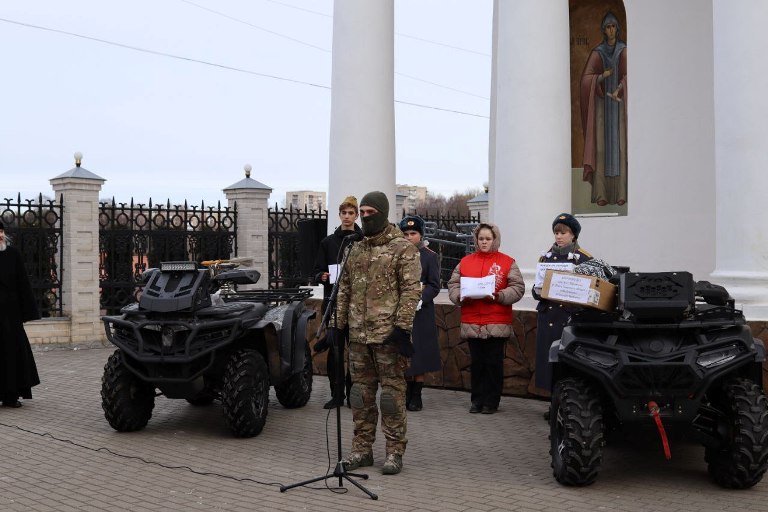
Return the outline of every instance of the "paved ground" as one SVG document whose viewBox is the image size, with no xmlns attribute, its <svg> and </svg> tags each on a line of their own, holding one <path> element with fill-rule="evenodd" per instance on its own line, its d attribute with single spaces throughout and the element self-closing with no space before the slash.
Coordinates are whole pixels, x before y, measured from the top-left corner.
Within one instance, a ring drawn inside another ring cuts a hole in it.
<svg viewBox="0 0 768 512">
<path fill-rule="evenodd" d="M 768 510 L 768 479 L 749 491 L 724 491 L 709 482 L 700 446 L 673 444 L 673 461 L 666 462 L 657 443 L 609 446 L 598 482 L 588 488 L 565 488 L 554 482 L 549 465 L 547 427 L 541 417 L 545 403 L 505 397 L 496 415 L 469 415 L 467 393 L 437 390 L 425 390 L 425 411 L 409 414 L 409 448 L 401 475 L 382 476 L 383 442 L 376 443 L 376 462 L 363 484 L 380 496 L 375 502 L 347 482 L 341 493 L 327 489 L 321 483 L 280 493 L 278 484 L 289 484 L 324 474 L 330 465 L 326 440 L 329 432 L 331 460 L 336 461 L 335 414 L 328 418 L 321 406 L 328 397 L 326 377 L 317 377 L 311 402 L 302 409 L 288 411 L 272 400 L 265 430 L 255 439 L 233 439 L 225 428 L 219 406 L 193 407 L 182 401 L 158 398 L 153 417 L 145 431 L 127 434 L 113 432 L 102 415 L 99 393 L 102 368 L 111 349 L 54 350 L 35 354 L 44 384 L 34 389 L 35 398 L 19 409 L 0 409 L 0 510 L 67 511 L 282 510 L 381 511 L 385 510 L 466 511 L 552 510 L 589 511 L 689 511 Z M 345 451 L 351 440 L 351 411 L 342 409 L 342 429 Z M 339 480 L 331 478 L 327 482 L 334 487 Z"/>
</svg>

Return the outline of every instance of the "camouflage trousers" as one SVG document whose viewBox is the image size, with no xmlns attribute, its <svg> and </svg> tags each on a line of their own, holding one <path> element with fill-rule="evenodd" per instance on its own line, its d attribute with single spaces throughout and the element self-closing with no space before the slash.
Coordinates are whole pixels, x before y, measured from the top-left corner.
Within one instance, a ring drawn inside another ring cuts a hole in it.
<svg viewBox="0 0 768 512">
<path fill-rule="evenodd" d="M 382 422 L 382 431 L 386 440 L 386 454 L 404 454 L 407 442 L 406 434 L 407 426 L 405 399 L 406 386 L 405 373 L 409 359 L 400 355 L 397 345 L 367 344 L 352 342 L 349 347 L 349 365 L 352 381 L 350 396 L 354 425 L 353 452 L 370 452 L 375 439 L 379 412 L 376 402 L 377 391 L 380 383 L 382 391 L 380 402 Z"/>
</svg>

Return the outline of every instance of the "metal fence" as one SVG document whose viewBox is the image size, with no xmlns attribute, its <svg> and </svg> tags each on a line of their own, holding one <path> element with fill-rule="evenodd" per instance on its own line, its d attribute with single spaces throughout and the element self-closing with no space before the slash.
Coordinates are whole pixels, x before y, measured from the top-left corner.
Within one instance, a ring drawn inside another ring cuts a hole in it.
<svg viewBox="0 0 768 512">
<path fill-rule="evenodd" d="M 276 205 L 269 209 L 268 245 L 269 249 L 269 288 L 293 288 L 309 284 L 312 278 L 310 269 L 312 257 L 316 250 L 320 239 L 325 236 L 328 214 L 325 210 L 287 208 L 280 208 Z M 427 225 L 425 236 L 430 242 L 430 248 L 438 253 L 441 269 L 441 285 L 445 286 L 455 266 L 466 253 L 474 251 L 473 238 L 470 230 L 480 222 L 480 217 L 424 212 L 411 212 L 410 215 L 420 215 L 425 221 Z M 302 228 L 313 223 L 304 221 L 324 221 L 324 224 L 315 224 L 310 228 L 314 233 L 302 232 Z M 316 230 L 322 231 L 321 236 L 317 236 Z"/>
<path fill-rule="evenodd" d="M 299 228 L 301 222 L 305 220 L 327 221 L 328 215 L 327 210 L 319 210 L 309 209 L 305 206 L 303 210 L 291 207 L 287 208 L 279 208 L 276 203 L 274 208 L 270 208 L 268 212 L 268 245 L 269 257 L 268 262 L 269 288 L 293 288 L 308 285 L 311 279 L 311 274 L 306 265 L 302 265 L 302 254 L 314 254 L 315 250 L 314 243 L 315 237 L 302 237 Z M 313 244 L 313 247 L 306 247 L 308 242 Z"/>
<path fill-rule="evenodd" d="M 54 199 L 44 199 L 41 193 L 36 199 L 22 199 L 19 193 L 15 202 L 6 197 L 0 205 L 0 214 L 7 236 L 12 240 L 12 244 L 21 252 L 37 304 L 43 317 L 61 316 L 63 307 L 61 281 L 63 269 L 61 265 L 63 252 L 63 195 L 59 198 L 58 202 Z"/>
<path fill-rule="evenodd" d="M 237 207 L 222 207 L 220 202 L 214 207 L 203 204 L 189 206 L 186 201 L 183 205 L 159 204 L 153 205 L 151 199 L 148 204 L 118 203 L 101 201 L 99 211 L 99 273 L 102 311 L 111 314 L 118 312 L 121 307 L 138 300 L 140 275 L 149 268 L 158 267 L 161 261 L 197 261 L 226 259 L 237 255 Z"/>
<path fill-rule="evenodd" d="M 467 216 L 436 213 L 430 214 L 429 212 L 422 214 L 413 211 L 408 215 L 418 215 L 425 220 L 425 230 L 424 237 L 429 243 L 429 248 L 437 253 L 440 267 L 440 275 L 441 287 L 445 288 L 455 267 L 465 255 L 475 251 L 472 230 L 481 222 L 480 215 L 474 216 Z"/>
</svg>

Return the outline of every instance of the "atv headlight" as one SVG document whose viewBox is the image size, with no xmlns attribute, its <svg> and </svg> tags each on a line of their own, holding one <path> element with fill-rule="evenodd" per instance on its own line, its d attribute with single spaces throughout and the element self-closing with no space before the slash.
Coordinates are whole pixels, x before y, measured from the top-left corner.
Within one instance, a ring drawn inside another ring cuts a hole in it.
<svg viewBox="0 0 768 512">
<path fill-rule="evenodd" d="M 187 262 L 181 261 L 173 261 L 171 262 L 161 262 L 160 267 L 161 271 L 165 272 L 170 271 L 193 271 L 197 270 L 197 266 L 196 262 L 192 261 Z"/>
<path fill-rule="evenodd" d="M 738 356 L 741 351 L 740 346 L 734 344 L 729 346 L 723 347 L 717 350 L 704 353 L 697 358 L 696 363 L 703 368 L 709 368 L 729 362 Z"/>
<path fill-rule="evenodd" d="M 586 348 L 582 346 L 578 346 L 573 352 L 575 356 L 590 363 L 598 366 L 602 368 L 612 368 L 618 364 L 618 359 L 614 354 L 607 352 Z"/>
</svg>

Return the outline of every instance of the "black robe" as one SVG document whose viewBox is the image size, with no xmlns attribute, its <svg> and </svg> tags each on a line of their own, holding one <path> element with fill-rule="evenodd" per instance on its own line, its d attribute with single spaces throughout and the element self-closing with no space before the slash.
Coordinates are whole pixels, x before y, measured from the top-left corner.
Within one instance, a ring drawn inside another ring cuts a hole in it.
<svg viewBox="0 0 768 512">
<path fill-rule="evenodd" d="M 10 246 L 4 251 L 0 251 L 0 401 L 14 401 L 20 397 L 31 399 L 31 388 L 40 382 L 30 344 L 23 326 L 23 322 L 39 319 L 40 315 L 33 295 L 22 257 L 18 250 Z"/>
</svg>

